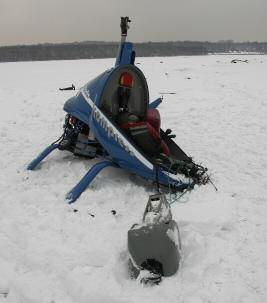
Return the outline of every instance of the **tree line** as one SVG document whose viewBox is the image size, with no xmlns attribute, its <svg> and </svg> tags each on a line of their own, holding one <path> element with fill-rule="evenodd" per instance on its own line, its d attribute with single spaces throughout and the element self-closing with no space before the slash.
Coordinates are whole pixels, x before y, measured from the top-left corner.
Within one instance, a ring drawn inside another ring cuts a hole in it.
<svg viewBox="0 0 267 303">
<path fill-rule="evenodd" d="M 29 61 L 63 60 L 99 58 L 111 58 L 116 57 L 118 47 L 118 43 L 112 42 L 99 42 L 89 41 L 87 42 L 83 42 L 52 44 L 22 45 L 0 47 L 0 62 Z M 229 40 L 223 40 L 225 41 L 211 42 L 188 41 L 166 42 L 155 42 L 135 43 L 134 48 L 138 57 L 164 56 L 195 55 L 205 55 L 209 53 L 251 52 L 267 54 L 267 42 L 236 42 Z"/>
</svg>

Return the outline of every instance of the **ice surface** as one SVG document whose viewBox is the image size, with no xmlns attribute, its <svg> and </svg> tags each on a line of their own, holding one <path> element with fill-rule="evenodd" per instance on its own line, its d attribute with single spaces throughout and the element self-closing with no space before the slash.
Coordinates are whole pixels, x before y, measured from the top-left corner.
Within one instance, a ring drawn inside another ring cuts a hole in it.
<svg viewBox="0 0 267 303">
<path fill-rule="evenodd" d="M 230 64 L 236 55 L 157 58 L 138 58 L 139 66 L 144 72 L 150 87 L 151 100 L 158 98 L 158 92 L 176 92 L 176 95 L 166 95 L 160 107 L 163 128 L 172 128 L 177 135 L 176 142 L 196 161 L 208 167 L 219 190 L 215 192 L 211 185 L 196 188 L 172 205 L 173 218 L 178 222 L 182 241 L 183 262 L 177 274 L 162 281 L 157 287 L 145 287 L 130 279 L 127 270 L 127 230 L 142 217 L 151 188 L 124 171 L 113 168 L 109 168 L 102 172 L 72 207 L 63 202 L 65 195 L 96 161 L 79 159 L 66 152 L 57 151 L 49 156 L 36 171 L 25 171 L 26 164 L 46 146 L 60 136 L 65 113 L 61 110 L 64 102 L 73 95 L 72 91 L 59 92 L 57 88 L 73 84 L 79 87 L 113 64 L 114 60 L 92 60 L 8 63 L 0 63 L 0 147 L 0 302 L 11 303 L 75 303 L 83 302 L 106 303 L 151 303 L 172 302 L 195 303 L 260 303 L 267 302 L 267 171 L 267 56 L 238 56 L 249 60 L 249 64 Z M 112 208 L 117 211 L 116 217 L 111 212 Z"/>
</svg>

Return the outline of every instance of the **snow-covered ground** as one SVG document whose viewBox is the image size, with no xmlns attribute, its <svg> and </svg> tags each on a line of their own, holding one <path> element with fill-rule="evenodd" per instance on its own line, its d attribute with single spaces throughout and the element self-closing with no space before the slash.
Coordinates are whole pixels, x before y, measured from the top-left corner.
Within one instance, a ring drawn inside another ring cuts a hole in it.
<svg viewBox="0 0 267 303">
<path fill-rule="evenodd" d="M 0 64 L 0 193 L 0 303 L 68 303 L 91 302 L 98 303 L 170 302 L 263 303 L 267 301 L 267 102 L 267 56 L 237 56 L 241 59 L 248 59 L 249 63 L 230 64 L 236 56 L 221 56 L 156 58 L 137 58 L 138 65 L 146 75 L 150 88 L 151 100 L 157 97 L 159 92 L 175 92 L 177 95 L 166 95 L 160 107 L 163 128 L 172 128 L 177 135 L 176 142 L 199 163 L 207 166 L 219 191 L 215 191 L 211 185 L 197 187 L 172 206 L 173 217 L 179 224 L 182 240 L 183 260 L 179 272 L 173 277 L 165 278 L 159 286 L 151 287 L 141 285 L 130 279 L 127 270 L 127 231 L 133 223 L 140 222 L 151 188 L 124 171 L 110 168 L 102 172 L 72 207 L 64 202 L 65 195 L 96 161 L 75 158 L 67 152 L 55 152 L 45 160 L 38 170 L 30 172 L 25 170 L 26 164 L 47 145 L 60 136 L 65 114 L 62 109 L 65 100 L 73 95 L 73 91 L 59 92 L 58 87 L 74 84 L 79 87 L 114 63 L 114 59 L 94 60 L 6 63 Z M 114 209 L 117 215 L 110 213 Z"/>
</svg>

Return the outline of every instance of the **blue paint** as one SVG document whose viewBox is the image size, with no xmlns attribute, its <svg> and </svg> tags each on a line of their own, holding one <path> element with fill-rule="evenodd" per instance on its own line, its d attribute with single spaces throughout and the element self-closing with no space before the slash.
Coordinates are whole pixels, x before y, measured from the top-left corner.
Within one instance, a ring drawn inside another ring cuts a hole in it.
<svg viewBox="0 0 267 303">
<path fill-rule="evenodd" d="M 27 170 L 34 170 L 37 165 L 46 157 L 54 150 L 58 148 L 59 145 L 57 144 L 51 144 L 46 148 L 33 160 L 32 160 L 29 165 L 28 163 Z"/>
<path fill-rule="evenodd" d="M 91 108 L 83 97 L 81 93 L 80 93 L 75 97 L 73 97 L 68 100 L 64 105 L 63 109 L 68 113 L 73 116 L 74 116 L 86 124 L 88 124 L 88 118 L 91 114 Z"/>
<path fill-rule="evenodd" d="M 109 166 L 117 167 L 115 166 L 117 165 L 110 161 L 103 161 L 99 163 L 98 163 L 91 167 L 91 168 L 84 176 L 76 186 L 66 195 L 66 199 L 68 203 L 72 203 L 76 201 L 81 194 L 86 188 L 93 180 L 100 171 L 106 167 L 111 167 Z"/>
<path fill-rule="evenodd" d="M 162 98 L 157 98 L 157 99 L 153 101 L 153 102 L 149 104 L 149 108 L 154 109 L 158 107 L 162 102 Z"/>
<path fill-rule="evenodd" d="M 115 66 L 132 64 L 133 66 L 135 59 L 135 53 L 133 50 L 133 44 L 130 42 L 125 42 L 121 44 L 118 56 L 116 59 Z"/>
</svg>

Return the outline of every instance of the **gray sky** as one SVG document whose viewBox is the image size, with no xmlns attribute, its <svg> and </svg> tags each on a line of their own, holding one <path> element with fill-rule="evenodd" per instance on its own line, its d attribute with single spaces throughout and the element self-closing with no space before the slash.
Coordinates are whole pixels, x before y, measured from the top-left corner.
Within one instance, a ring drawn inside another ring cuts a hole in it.
<svg viewBox="0 0 267 303">
<path fill-rule="evenodd" d="M 0 45 L 27 44 L 50 42 L 68 42 L 90 40 L 118 41 L 120 33 L 119 24 L 121 16 L 129 15 L 132 20 L 129 38 L 133 41 L 163 41 L 188 40 L 213 41 L 231 39 L 238 41 L 267 41 L 267 0 L 132 0 L 11 0 L 0 0 Z"/>
</svg>

